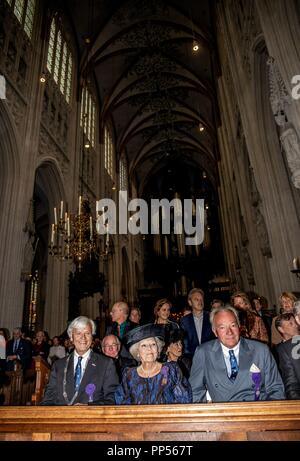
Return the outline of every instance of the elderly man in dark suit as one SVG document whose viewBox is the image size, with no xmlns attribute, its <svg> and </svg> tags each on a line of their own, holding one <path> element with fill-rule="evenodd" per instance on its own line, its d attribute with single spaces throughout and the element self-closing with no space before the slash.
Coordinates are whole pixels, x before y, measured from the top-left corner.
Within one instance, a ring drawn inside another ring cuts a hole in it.
<svg viewBox="0 0 300 461">
<path fill-rule="evenodd" d="M 208 394 L 213 402 L 269 400 L 278 400 L 285 399 L 284 387 L 274 359 L 267 345 L 257 341 L 240 337 L 240 328 L 238 314 L 234 307 L 229 306 L 219 307 L 212 310 L 210 317 L 213 331 L 217 338 L 199 346 L 195 353 L 190 378 L 190 383 L 192 387 L 194 402 L 207 402 Z"/>
<path fill-rule="evenodd" d="M 192 313 L 183 316 L 180 321 L 180 326 L 184 332 L 184 348 L 185 352 L 184 355 L 189 358 L 192 358 L 197 347 L 201 344 L 214 338 L 209 319 L 209 313 L 203 310 L 204 308 L 204 292 L 199 288 L 193 288 L 188 295 L 188 302 L 192 309 Z"/>
<path fill-rule="evenodd" d="M 15 364 L 19 361 L 23 369 L 24 370 L 30 367 L 31 361 L 31 346 L 30 342 L 22 338 L 21 328 L 14 328 L 13 333 L 13 339 L 8 341 L 6 347 L 6 371 L 13 371 Z"/>
<path fill-rule="evenodd" d="M 73 342 L 75 347 L 74 351 L 68 356 L 54 362 L 51 372 L 49 382 L 46 388 L 44 397 L 41 405 L 65 405 L 88 404 L 114 404 L 114 393 L 119 381 L 114 362 L 111 358 L 95 353 L 91 350 L 92 338 L 95 333 L 95 326 L 94 321 L 86 317 L 80 316 L 71 322 L 68 328 L 68 335 Z"/>
</svg>

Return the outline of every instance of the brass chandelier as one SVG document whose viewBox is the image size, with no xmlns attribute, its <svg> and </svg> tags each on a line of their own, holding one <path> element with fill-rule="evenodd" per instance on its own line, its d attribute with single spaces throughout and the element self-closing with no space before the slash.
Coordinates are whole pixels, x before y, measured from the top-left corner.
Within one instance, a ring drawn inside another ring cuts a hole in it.
<svg viewBox="0 0 300 461">
<path fill-rule="evenodd" d="M 109 251 L 109 233 L 106 237 L 103 251 L 99 248 L 97 233 L 95 227 L 95 221 L 91 213 L 89 201 L 80 195 L 78 202 L 78 214 L 72 214 L 64 210 L 64 203 L 62 200 L 59 207 L 54 207 L 54 222 L 51 226 L 51 238 L 49 248 L 49 254 L 60 260 L 72 260 L 78 270 L 81 271 L 83 264 L 95 258 L 106 257 Z"/>
</svg>

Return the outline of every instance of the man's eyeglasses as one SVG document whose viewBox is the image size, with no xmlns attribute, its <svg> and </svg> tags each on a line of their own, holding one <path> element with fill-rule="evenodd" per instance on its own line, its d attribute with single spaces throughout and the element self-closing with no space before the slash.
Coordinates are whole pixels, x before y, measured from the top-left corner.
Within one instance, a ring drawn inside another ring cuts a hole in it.
<svg viewBox="0 0 300 461">
<path fill-rule="evenodd" d="M 105 349 L 108 348 L 108 349 L 112 348 L 116 348 L 119 347 L 119 344 L 114 344 L 116 343 L 109 345 L 105 345 L 101 346 Z"/>
</svg>

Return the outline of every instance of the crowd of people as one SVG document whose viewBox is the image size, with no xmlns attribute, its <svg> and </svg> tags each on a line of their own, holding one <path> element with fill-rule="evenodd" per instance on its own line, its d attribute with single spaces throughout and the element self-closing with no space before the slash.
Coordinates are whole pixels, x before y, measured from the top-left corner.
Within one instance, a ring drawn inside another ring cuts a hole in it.
<svg viewBox="0 0 300 461">
<path fill-rule="evenodd" d="M 208 310 L 204 308 L 204 291 L 195 287 L 188 294 L 187 305 L 178 322 L 171 317 L 172 303 L 166 298 L 156 301 L 153 312 L 153 322 L 144 324 L 141 310 L 137 307 L 129 308 L 125 301 L 114 302 L 110 312 L 111 322 L 102 339 L 95 336 L 96 326 L 93 320 L 83 316 L 78 317 L 69 324 L 67 331 L 68 339 L 56 336 L 50 341 L 45 332 L 39 330 L 31 341 L 20 328 L 13 329 L 13 338 L 9 339 L 6 328 L 0 329 L 0 368 L 2 372 L 13 370 L 18 361 L 24 369 L 32 367 L 33 357 L 39 355 L 48 361 L 51 371 L 41 405 L 101 405 L 158 404 L 300 399 L 300 303 L 293 293 L 284 292 L 279 296 L 280 312 L 276 317 L 267 308 L 266 299 L 254 293 L 234 292 L 228 304 L 216 298 L 212 301 Z"/>
</svg>

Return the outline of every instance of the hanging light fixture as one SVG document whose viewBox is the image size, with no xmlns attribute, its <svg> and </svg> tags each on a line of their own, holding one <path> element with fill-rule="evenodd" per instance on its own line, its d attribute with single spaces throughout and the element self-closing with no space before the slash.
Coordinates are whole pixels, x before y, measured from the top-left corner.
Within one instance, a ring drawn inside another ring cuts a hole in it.
<svg viewBox="0 0 300 461">
<path fill-rule="evenodd" d="M 60 201 L 59 213 L 57 213 L 57 208 L 54 206 L 54 222 L 51 227 L 51 237 L 49 249 L 49 254 L 56 257 L 60 260 L 72 260 L 77 267 L 79 271 L 81 271 L 83 263 L 92 258 L 94 253 L 96 256 L 97 250 L 96 233 L 94 229 L 94 221 L 90 211 L 89 201 L 82 199 L 82 196 L 79 196 L 78 214 L 71 214 L 64 210 L 64 202 Z"/>
<path fill-rule="evenodd" d="M 192 48 L 193 52 L 198 52 L 199 50 L 199 45 L 198 43 L 194 38 Z"/>
<path fill-rule="evenodd" d="M 97 234 L 95 226 L 95 221 L 91 213 L 89 201 L 81 196 L 79 196 L 78 205 L 78 214 L 71 214 L 64 210 L 64 202 L 60 201 L 59 213 L 57 213 L 57 208 L 54 206 L 54 222 L 51 227 L 51 238 L 49 248 L 49 254 L 61 260 L 71 260 L 81 272 L 83 264 L 95 258 L 99 259 L 108 256 L 109 252 L 109 234 L 107 231 L 103 250 L 99 247 Z"/>
</svg>

